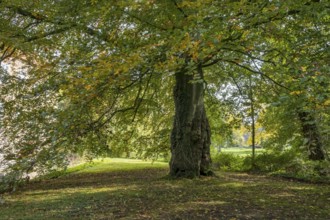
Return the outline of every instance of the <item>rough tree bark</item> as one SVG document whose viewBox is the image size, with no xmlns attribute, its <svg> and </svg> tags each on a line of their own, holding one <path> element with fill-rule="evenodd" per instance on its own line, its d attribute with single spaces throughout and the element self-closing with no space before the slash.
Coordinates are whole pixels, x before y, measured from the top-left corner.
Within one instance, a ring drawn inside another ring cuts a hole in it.
<svg viewBox="0 0 330 220">
<path fill-rule="evenodd" d="M 212 175 L 210 168 L 211 163 L 210 152 L 210 136 L 211 136 L 209 123 L 206 114 L 204 106 L 204 92 L 203 71 L 200 66 L 195 74 L 186 74 L 184 71 L 175 73 L 176 83 L 173 94 L 175 102 L 175 115 L 171 137 L 171 151 L 170 172 L 170 176 L 175 177 L 193 178 L 202 175 Z"/>
<path fill-rule="evenodd" d="M 316 123 L 315 120 L 314 116 L 310 113 L 305 111 L 298 111 L 298 116 L 301 123 L 302 129 L 302 133 L 307 142 L 306 144 L 308 148 L 309 155 L 308 156 L 310 160 L 325 160 L 326 158 L 326 154 L 323 148 L 322 138 Z"/>
</svg>

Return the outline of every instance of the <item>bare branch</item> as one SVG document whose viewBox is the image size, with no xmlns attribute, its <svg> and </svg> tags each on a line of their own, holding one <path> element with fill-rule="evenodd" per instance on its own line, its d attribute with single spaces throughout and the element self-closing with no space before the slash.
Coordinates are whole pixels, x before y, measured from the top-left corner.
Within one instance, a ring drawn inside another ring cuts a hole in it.
<svg viewBox="0 0 330 220">
<path fill-rule="evenodd" d="M 231 63 L 239 67 L 249 71 L 250 72 L 258 74 L 265 77 L 266 78 L 275 84 L 289 91 L 292 91 L 289 88 L 276 81 L 264 73 L 263 72 L 254 70 L 246 66 L 239 64 L 239 63 L 232 60 L 222 60 L 230 63 Z"/>
</svg>

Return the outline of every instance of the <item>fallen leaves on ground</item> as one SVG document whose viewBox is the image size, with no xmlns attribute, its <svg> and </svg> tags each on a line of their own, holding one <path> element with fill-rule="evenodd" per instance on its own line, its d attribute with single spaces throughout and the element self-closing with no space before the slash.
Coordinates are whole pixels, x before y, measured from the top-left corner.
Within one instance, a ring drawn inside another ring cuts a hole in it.
<svg viewBox="0 0 330 220">
<path fill-rule="evenodd" d="M 330 219 L 330 186 L 296 182 L 256 175 L 241 173 L 217 173 L 219 177 L 206 177 L 198 179 L 187 179 L 171 180 L 163 177 L 168 173 L 167 168 L 154 168 L 150 167 L 131 170 L 127 169 L 96 173 L 82 173 L 72 174 L 55 179 L 32 182 L 14 194 L 5 195 L 6 203 L 0 206 L 0 219 L 91 219 L 216 219 Z"/>
</svg>

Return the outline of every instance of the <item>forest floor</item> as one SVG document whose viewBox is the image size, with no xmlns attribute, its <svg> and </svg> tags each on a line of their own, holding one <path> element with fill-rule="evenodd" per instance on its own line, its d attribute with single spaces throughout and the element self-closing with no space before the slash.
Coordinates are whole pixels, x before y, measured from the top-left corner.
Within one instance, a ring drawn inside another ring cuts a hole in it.
<svg viewBox="0 0 330 220">
<path fill-rule="evenodd" d="M 258 175 L 239 173 L 217 172 L 217 177 L 205 177 L 193 180 L 187 179 L 171 180 L 165 177 L 168 172 L 167 163 L 153 163 L 134 160 L 107 159 L 88 166 L 83 166 L 66 175 L 53 179 L 48 179 L 33 181 L 13 194 L 4 195 L 6 202 L 0 206 L 0 220 L 25 220 L 78 219 L 182 219 L 231 219 L 330 219 L 330 186 L 323 184 L 311 184 Z"/>
</svg>

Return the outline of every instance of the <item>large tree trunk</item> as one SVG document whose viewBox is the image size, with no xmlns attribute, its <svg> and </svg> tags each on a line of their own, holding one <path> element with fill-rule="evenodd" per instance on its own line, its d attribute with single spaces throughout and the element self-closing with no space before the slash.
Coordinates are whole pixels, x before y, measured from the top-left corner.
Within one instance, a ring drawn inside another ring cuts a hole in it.
<svg viewBox="0 0 330 220">
<path fill-rule="evenodd" d="M 171 136 L 171 151 L 170 172 L 170 176 L 175 177 L 180 177 L 193 178 L 202 175 L 211 175 L 210 167 L 211 163 L 210 152 L 210 126 L 205 112 L 204 103 L 204 88 L 202 67 L 199 67 L 197 73 L 189 75 L 182 72 L 175 73 L 176 83 L 174 90 L 175 110 L 175 115 L 172 133 Z"/>
<path fill-rule="evenodd" d="M 308 148 L 309 158 L 311 160 L 325 160 L 326 158 L 326 154 L 323 148 L 322 138 L 317 126 L 314 116 L 310 113 L 305 111 L 298 111 L 299 120 L 300 120 L 302 127 L 302 132 L 303 136 L 307 142 L 306 144 Z"/>
</svg>

